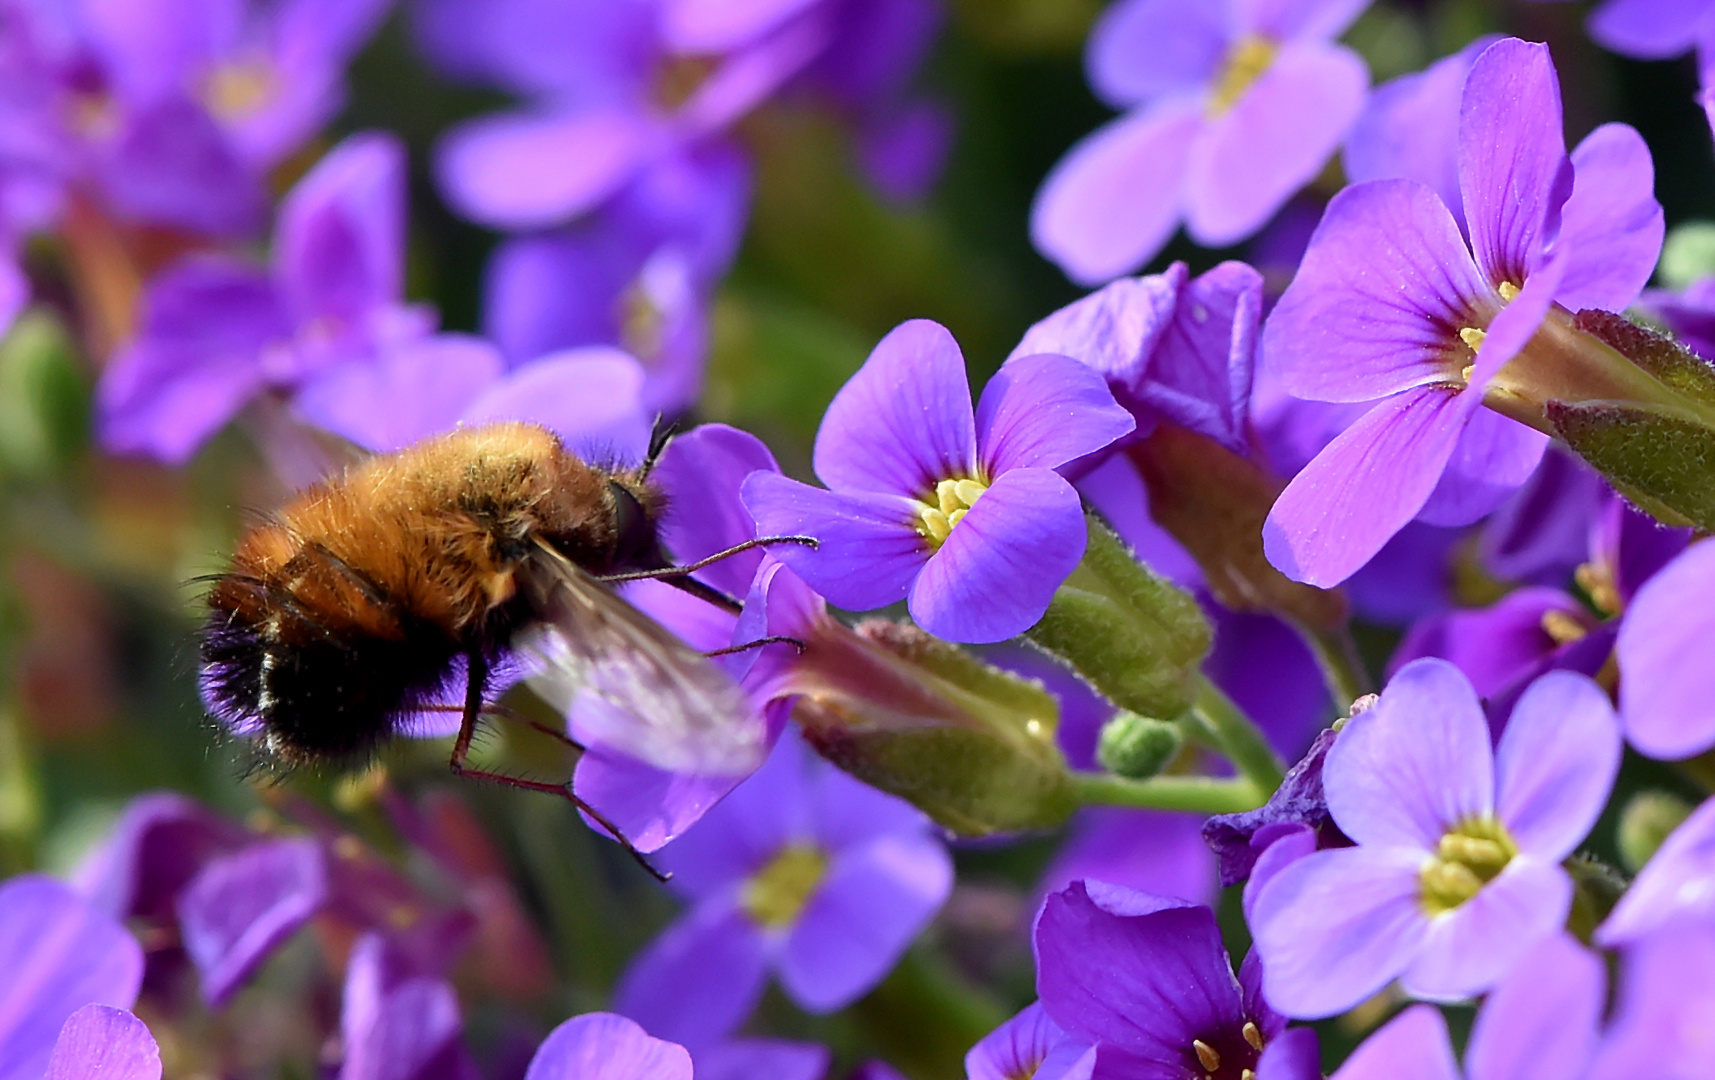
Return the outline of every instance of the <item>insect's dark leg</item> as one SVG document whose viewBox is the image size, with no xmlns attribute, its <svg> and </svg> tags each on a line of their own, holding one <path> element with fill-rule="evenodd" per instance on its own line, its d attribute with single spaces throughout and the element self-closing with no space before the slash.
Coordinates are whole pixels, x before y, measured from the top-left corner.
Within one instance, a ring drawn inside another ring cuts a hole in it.
<svg viewBox="0 0 1715 1080">
<path fill-rule="evenodd" d="M 801 655 L 807 647 L 805 642 L 799 639 L 782 635 L 774 635 L 703 653 L 707 657 L 714 657 L 742 652 L 755 648 L 759 648 L 771 644 L 792 644 Z"/>
<path fill-rule="evenodd" d="M 468 671 L 467 689 L 461 725 L 449 763 L 452 772 L 459 776 L 562 797 L 599 824 L 635 861 L 660 882 L 666 882 L 670 876 L 656 869 L 610 820 L 564 785 L 528 780 L 500 773 L 471 768 L 468 764 L 468 755 L 478 720 L 484 709 L 482 700 L 488 674 L 488 665 L 485 658 L 473 653 L 467 657 Z"/>
<path fill-rule="evenodd" d="M 597 580 L 610 584 L 635 580 L 653 579 L 670 580 L 677 577 L 683 577 L 744 551 L 773 544 L 790 543 L 816 548 L 820 543 L 816 538 L 807 536 L 771 536 L 754 538 L 740 543 L 689 564 L 601 576 Z"/>
</svg>

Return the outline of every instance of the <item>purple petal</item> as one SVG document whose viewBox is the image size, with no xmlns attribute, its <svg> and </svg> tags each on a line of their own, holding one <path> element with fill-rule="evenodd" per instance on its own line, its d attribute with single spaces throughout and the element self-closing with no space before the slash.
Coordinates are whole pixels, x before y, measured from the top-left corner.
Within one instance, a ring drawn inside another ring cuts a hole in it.
<svg viewBox="0 0 1715 1080">
<path fill-rule="evenodd" d="M 812 1013 L 834 1012 L 849 1005 L 878 984 L 945 901 L 953 883 L 953 864 L 943 844 L 929 837 L 893 835 L 836 853 L 820 886 L 799 915 L 776 964 L 781 985 L 799 1006 Z"/>
<path fill-rule="evenodd" d="M 234 854 L 210 861 L 177 901 L 184 948 L 199 971 L 204 999 L 213 1007 L 224 1003 L 271 953 L 324 905 L 328 898 L 327 873 L 320 845 L 308 838 L 258 842 Z"/>
<path fill-rule="evenodd" d="M 618 190 L 636 171 L 661 137 L 650 120 L 635 109 L 615 105 L 566 113 L 498 114 L 468 122 L 450 131 L 437 149 L 436 170 L 439 186 L 456 212 L 482 224 L 505 229 L 525 229 L 554 225 L 588 211 Z"/>
<path fill-rule="evenodd" d="M 1037 193 L 1031 212 L 1030 233 L 1034 246 L 1076 282 L 1092 286 L 1133 270 L 1149 261 L 1170 238 L 1179 221 L 1182 191 L 1192 148 L 1206 123 L 1199 102 L 1178 100 L 1146 107 L 1107 124 L 1077 143 L 1052 170 Z"/>
<path fill-rule="evenodd" d="M 294 402 L 297 411 L 310 422 L 376 452 L 394 451 L 431 435 L 452 429 L 466 406 L 503 375 L 504 361 L 488 342 L 464 335 L 446 334 L 408 342 L 386 350 L 372 360 L 337 364 L 323 370 L 302 387 Z"/>
<path fill-rule="evenodd" d="M 1424 852 L 1433 852 L 1445 831 L 1459 823 L 1490 815 L 1494 803 L 1494 764 L 1487 724 L 1479 701 L 1468 680 L 1451 663 L 1427 657 L 1405 666 L 1391 679 L 1376 706 L 1349 721 L 1329 752 L 1322 776 L 1330 811 L 1339 827 L 1357 843 L 1402 846 Z"/>
<path fill-rule="evenodd" d="M 1252 235 L 1280 210 L 1288 198 L 1320 173 L 1363 107 L 1368 87 L 1368 70 L 1359 55 L 1342 46 L 1308 42 L 1284 48 L 1267 70 L 1222 117 L 1209 125 L 1204 136 L 1192 146 L 1184 182 L 1187 233 L 1203 247 L 1224 247 Z"/>
<path fill-rule="evenodd" d="M 818 538 L 819 546 L 813 549 L 797 545 L 779 545 L 774 554 L 834 605 L 854 611 L 870 610 L 903 600 L 931 555 L 927 540 L 915 530 L 915 503 L 895 496 L 829 492 L 771 473 L 759 472 L 746 479 L 741 490 L 743 501 L 755 519 L 760 536 L 808 535 Z"/>
<path fill-rule="evenodd" d="M 1460 186 L 1476 262 L 1491 283 L 1522 285 L 1560 231 L 1562 206 L 1572 190 L 1573 172 L 1565 150 L 1558 79 L 1547 46 L 1508 38 L 1489 47 L 1476 61 L 1467 82 L 1460 113 Z"/>
<path fill-rule="evenodd" d="M 1548 436 L 1517 421 L 1486 409 L 1474 410 L 1437 485 L 1417 517 L 1431 525 L 1452 526 L 1471 524 L 1495 510 L 1533 475 L 1547 447 Z"/>
<path fill-rule="evenodd" d="M 613 994 L 616 1008 L 662 1036 L 689 1045 L 705 1045 L 730 1033 L 745 1020 L 760 998 L 766 979 L 763 934 L 730 902 L 716 901 L 696 905 L 633 958 Z"/>
<path fill-rule="evenodd" d="M 323 318 L 360 326 L 370 310 L 401 301 L 404 290 L 406 167 L 404 144 L 391 134 L 372 132 L 350 136 L 318 163 L 281 202 L 275 239 L 275 277 L 295 319 L 301 323 Z"/>
<path fill-rule="evenodd" d="M 1263 289 L 1262 277 L 1245 263 L 1224 262 L 1189 282 L 1145 373 L 1129 387 L 1138 400 L 1165 419 L 1216 440 L 1239 454 L 1248 453 L 1248 434 L 1245 430 L 1256 358 Z"/>
<path fill-rule="evenodd" d="M 1296 1028 L 1284 1032 L 1268 1042 L 1259 1058 L 1256 1071 L 1257 1080 L 1321 1080 L 1320 1047 L 1316 1031 L 1310 1028 Z"/>
<path fill-rule="evenodd" d="M 612 822 L 636 850 L 646 853 L 658 850 L 699 820 L 744 777 L 736 776 L 704 776 L 671 772 L 597 745 L 581 755 L 574 774 L 573 791 Z"/>
<path fill-rule="evenodd" d="M 1104 448 L 1131 432 L 1137 426 L 1132 416 L 1118 405 L 1100 373 L 1066 356 L 1043 354 L 1010 360 L 991 378 L 979 401 L 975 419 L 977 444 L 983 473 L 994 478 L 1020 467 L 1054 469 Z"/>
<path fill-rule="evenodd" d="M 873 492 L 921 499 L 929 497 L 940 480 L 975 477 L 978 464 L 975 428 L 964 359 L 950 332 L 935 322 L 919 319 L 900 324 L 876 346 L 865 363 L 832 400 L 819 429 L 814 452 L 814 467 L 821 480 L 836 491 Z"/>
<path fill-rule="evenodd" d="M 1506 363 L 1519 353 L 1540 328 L 1551 307 L 1570 261 L 1567 249 L 1560 245 L 1546 262 L 1533 268 L 1520 293 L 1491 319 L 1473 361 L 1469 382 L 1470 389 L 1480 392 Z"/>
<path fill-rule="evenodd" d="M 1591 679 L 1575 673 L 1557 670 L 1533 682 L 1515 706 L 1496 751 L 1496 813 L 1522 851 L 1551 863 L 1566 857 L 1587 834 L 1602 811 L 1618 770 L 1622 747 L 1617 719 L 1606 695 Z"/>
<path fill-rule="evenodd" d="M 830 768 L 794 734 L 789 740 L 789 749 L 801 759 L 807 781 L 802 798 L 810 832 L 819 846 L 833 852 L 866 845 L 885 838 L 917 840 L 929 834 L 930 826 L 923 813 L 902 798 L 882 792 L 838 769 Z"/>
<path fill-rule="evenodd" d="M 1055 592 L 1082 560 L 1087 536 L 1081 502 L 1073 486 L 1049 469 L 1024 468 L 1002 474 L 978 500 L 925 565 L 910 590 L 909 606 L 913 619 L 932 634 L 955 642 L 992 643 L 1021 634 L 1042 618 Z"/>
<path fill-rule="evenodd" d="M 1201 837 L 1201 822 L 1196 815 L 1094 806 L 1082 812 L 1036 888 L 1042 894 L 1060 890 L 1076 879 L 1100 880 L 1155 895 L 1173 897 L 1196 903 L 1211 903 L 1217 896 L 1213 857 Z"/>
<path fill-rule="evenodd" d="M 1594 556 L 1591 521 L 1601 521 L 1606 507 L 1617 502 L 1604 480 L 1583 461 L 1560 449 L 1546 454 L 1532 478 L 1486 522 L 1479 537 L 1483 562 L 1498 579 L 1543 584 L 1566 582 L 1576 566 Z"/>
<path fill-rule="evenodd" d="M 1663 926 L 1686 921 L 1715 922 L 1715 800 L 1707 800 L 1673 831 L 1650 859 L 1593 937 L 1604 948 L 1636 943 Z"/>
<path fill-rule="evenodd" d="M 1437 386 L 1415 388 L 1381 402 L 1330 443 L 1314 460 L 1294 477 L 1276 501 L 1263 527 L 1264 545 L 1268 560 L 1290 578 L 1325 588 L 1339 584 L 1368 562 L 1420 509 L 1436 485 L 1476 404 L 1475 395 L 1465 395 Z"/>
<path fill-rule="evenodd" d="M 244 13 L 243 5 L 233 0 L 88 0 L 75 8 L 78 29 L 86 36 L 86 46 L 98 56 L 107 73 L 129 97 L 152 98 L 175 89 L 188 72 L 210 64 L 236 43 Z"/>
<path fill-rule="evenodd" d="M 1606 0 L 1590 18 L 1588 28 L 1592 37 L 1607 48 L 1624 55 L 1645 59 L 1664 59 L 1679 55 L 1691 49 L 1709 10 L 1707 0 Z"/>
<path fill-rule="evenodd" d="M 120 218 L 144 223 L 172 226 L 213 236 L 240 237 L 256 234 L 262 225 L 267 202 L 260 174 L 239 158 L 222 130 L 202 107 L 176 96 L 153 102 L 128 119 L 117 136 L 100 147 L 94 166 L 103 193 Z"/>
<path fill-rule="evenodd" d="M 1605 1002 L 1605 972 L 1600 959 L 1564 934 L 1554 934 L 1521 958 L 1512 974 L 1503 979 L 1488 998 L 1472 1029 L 1466 1064 L 1471 1077 L 1483 1079 L 1532 1076 L 1580 1076 L 1588 1064 Z"/>
<path fill-rule="evenodd" d="M 1631 601 L 1617 639 L 1616 654 L 1621 672 L 1620 705 L 1627 738 L 1640 752 L 1653 757 L 1678 760 L 1698 753 L 1715 743 L 1715 666 L 1707 662 L 1706 642 L 1715 630 L 1715 544 L 1695 544 L 1647 582 Z"/>
<path fill-rule="evenodd" d="M 789 21 L 778 30 L 729 55 L 701 81 L 673 118 L 679 133 L 692 137 L 711 137 L 725 131 L 829 49 L 834 31 L 831 18 L 825 8 L 812 10 L 803 18 Z"/>
<path fill-rule="evenodd" d="M 1364 401 L 1448 378 L 1447 356 L 1458 329 L 1475 324 L 1473 313 L 1493 295 L 1473 264 L 1454 220 L 1432 191 L 1412 181 L 1388 179 L 1343 189 L 1329 204 L 1296 276 L 1265 324 L 1262 343 L 1266 364 L 1279 372 L 1283 386 L 1295 396 L 1322 401 Z"/>
<path fill-rule="evenodd" d="M 1629 608 L 1638 591 L 1662 569 L 1685 550 L 1691 538 L 1691 530 L 1666 528 L 1649 515 L 1637 510 L 1602 484 L 1601 491 L 1605 504 L 1589 540 L 1591 561 L 1607 568 L 1624 605 Z"/>
<path fill-rule="evenodd" d="M 1459 610 L 1432 616 L 1413 625 L 1390 661 L 1391 670 L 1424 656 L 1436 656 L 1452 662 L 1469 679 L 1480 698 L 1491 698 L 1554 652 L 1559 646 L 1543 627 L 1545 616 L 1554 611 L 1575 619 L 1584 617 L 1584 609 L 1575 599 L 1557 589 L 1528 587 L 1513 591 L 1487 609 Z"/>
<path fill-rule="evenodd" d="M 1453 1056 L 1445 1020 L 1438 1008 L 1417 1004 L 1407 1009 L 1369 1037 L 1334 1074 L 1332 1080 L 1461 1080 L 1462 1074 Z M 1482 1080 L 1502 1080 L 1486 1077 Z"/>
<path fill-rule="evenodd" d="M 1264 986 L 1269 1003 L 1288 1016 L 1316 1018 L 1343 1012 L 1369 997 L 1403 971 L 1415 958 L 1428 931 L 1428 920 L 1421 907 L 1419 883 L 1423 854 L 1397 847 L 1357 847 L 1316 852 L 1287 866 L 1257 895 L 1249 915 L 1257 949 L 1263 960 Z"/>
<path fill-rule="evenodd" d="M 1710 1056 L 1708 1018 L 1715 1010 L 1715 934 L 1706 923 L 1684 923 L 1668 931 L 1657 933 L 1626 950 L 1622 967 L 1619 1005 L 1588 1074 L 1588 1080 L 1627 1080 L 1639 1076 L 1707 1077 Z"/>
<path fill-rule="evenodd" d="M 389 956 L 386 940 L 372 930 L 359 939 L 348 962 L 341 1035 L 345 1055 L 338 1080 L 451 1080 L 472 1075 L 462 1044 L 463 1027 L 453 986 L 442 979 L 410 975 L 389 968 L 403 968 L 400 958 Z"/>
<path fill-rule="evenodd" d="M 1264 806 L 1252 811 L 1211 817 L 1204 825 L 1203 832 L 1206 841 L 1220 860 L 1220 883 L 1225 887 L 1243 881 L 1252 874 L 1258 855 L 1270 845 L 1288 835 L 1287 830 L 1295 826 L 1305 826 L 1318 831 L 1337 832 L 1328 823 L 1328 812 L 1322 778 L 1327 753 L 1337 739 L 1337 732 L 1330 728 L 1317 734 L 1302 758 L 1288 770 L 1283 781 Z"/>
<path fill-rule="evenodd" d="M 925 198 L 943 173 L 955 135 L 955 119 L 950 109 L 936 101 L 920 101 L 907 106 L 895 114 L 876 117 L 865 124 L 860 133 L 859 161 L 865 176 L 878 192 L 888 199 L 901 203 L 917 202 Z"/>
<path fill-rule="evenodd" d="M 1075 1053 L 1074 1068 L 1053 1074 L 1053 1080 L 1088 1080 L 1094 1066 L 1095 1048 L 1073 1041 L 1047 1015 L 1039 1003 L 1033 1003 L 1002 1024 L 972 1047 L 965 1059 L 968 1080 L 1011 1080 L 1018 1077 L 1050 1079 L 1045 1069 L 1051 1054 L 1063 1047 Z"/>
<path fill-rule="evenodd" d="M 669 0 L 662 5 L 662 35 L 668 47 L 677 52 L 699 54 L 726 52 L 747 43 L 809 7 L 814 0 Z"/>
<path fill-rule="evenodd" d="M 8 332 L 18 316 L 30 300 L 31 288 L 29 280 L 22 267 L 15 258 L 9 254 L 0 254 L 0 335 Z"/>
<path fill-rule="evenodd" d="M 1237 25 L 1249 31 L 1263 34 L 1277 41 L 1331 39 L 1340 35 L 1369 5 L 1369 0 L 1240 0 L 1234 6 Z"/>
<path fill-rule="evenodd" d="M 1318 850 L 1318 835 L 1316 829 L 1306 824 L 1283 824 L 1270 831 L 1277 833 L 1256 857 L 1243 889 L 1243 907 L 1249 919 L 1258 897 L 1270 881 L 1288 866 Z M 1260 844 L 1263 840 L 1263 831 L 1259 830 L 1256 841 Z"/>
<path fill-rule="evenodd" d="M 1027 331 L 1007 359 L 1009 363 L 1027 355 L 1049 353 L 1072 357 L 1114 382 L 1130 384 L 1142 375 L 1178 304 L 1179 295 L 1189 276 L 1184 262 L 1175 262 L 1164 273 L 1134 278 L 1121 278 L 1040 320 Z"/>
<path fill-rule="evenodd" d="M 142 795 L 130 802 L 112 827 L 104 844 L 79 867 L 75 884 L 94 906 L 117 919 L 141 917 L 155 923 L 174 919 L 173 904 L 182 889 L 212 856 L 243 846 L 251 837 L 247 830 L 177 793 L 161 791 Z"/>
<path fill-rule="evenodd" d="M 641 1026 L 623 1016 L 607 1013 L 593 1013 L 572 1018 L 553 1030 L 538 1049 L 525 1076 L 525 1080 L 691 1080 L 693 1073 L 692 1059 L 683 1047 L 649 1036 Z"/>
<path fill-rule="evenodd" d="M 741 1039 L 698 1050 L 695 1059 L 695 1080 L 751 1080 L 765 1077 L 769 1080 L 823 1080 L 832 1060 L 828 1049 L 819 1045 L 771 1039 Z"/>
<path fill-rule="evenodd" d="M 1213 5 L 1188 4 L 1151 0 L 1130 0 L 1108 6 L 1091 30 L 1086 47 L 1085 66 L 1090 85 L 1104 101 L 1118 110 L 1168 94 L 1199 91 L 1218 74 L 1231 44 L 1231 31 L 1223 8 Z"/>
<path fill-rule="evenodd" d="M 147 1026 L 130 1012 L 104 1004 L 90 1004 L 79 1009 L 68 1018 L 54 1045 L 45 1080 L 161 1080 L 162 1070 L 159 1049 Z"/>
<path fill-rule="evenodd" d="M 664 545 L 680 560 L 688 563 L 719 552 L 757 536 L 755 521 L 738 496 L 743 482 L 752 472 L 781 472 L 770 450 L 753 434 L 722 424 L 703 424 L 670 440 L 651 477 L 668 496 L 668 507 L 660 526 Z M 742 595 L 749 589 L 764 555 L 759 551 L 743 553 L 723 560 L 698 576 L 733 595 Z"/>
<path fill-rule="evenodd" d="M 653 420 L 640 401 L 646 375 L 636 360 L 624 351 L 600 345 L 553 353 L 516 370 L 488 388 L 468 404 L 461 419 L 469 425 L 504 420 L 522 420 L 547 426 L 562 438 L 569 449 L 587 460 L 639 463 L 647 452 Z"/>
<path fill-rule="evenodd" d="M 1654 197 L 1654 171 L 1649 149 L 1635 129 L 1625 124 L 1603 124 L 1583 140 L 1571 155 L 1575 176 L 1572 192 L 1562 210 L 1562 241 L 1568 249 L 1569 266 L 1554 300 L 1572 312 L 1591 307 L 1620 312 L 1632 304 L 1648 281 L 1660 256 L 1665 227 L 1663 209 Z"/>
<path fill-rule="evenodd" d="M 0 884 L 0 968 L 9 973 L 0 986 L 0 1078 L 7 1080 L 37 1080 L 48 1065 L 51 1050 L 68 1017 L 90 1003 L 128 1008 L 135 1000 L 142 980 L 144 957 L 135 939 L 114 919 L 92 907 L 59 881 L 39 875 L 22 875 Z"/>
<path fill-rule="evenodd" d="M 1559 866 L 1520 855 L 1475 895 L 1451 911 L 1431 920 L 1416 957 L 1401 977 L 1404 989 L 1414 996 L 1431 1000 L 1453 1001 L 1478 995 L 1506 976 L 1525 953 L 1561 927 L 1571 907 L 1573 888 L 1569 875 Z"/>
</svg>

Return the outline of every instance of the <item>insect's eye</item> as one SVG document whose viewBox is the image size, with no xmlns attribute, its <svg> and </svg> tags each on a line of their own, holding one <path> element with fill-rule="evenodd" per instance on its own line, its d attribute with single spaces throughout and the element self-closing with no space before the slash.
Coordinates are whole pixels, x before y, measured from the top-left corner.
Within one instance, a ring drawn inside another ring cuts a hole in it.
<svg viewBox="0 0 1715 1080">
<path fill-rule="evenodd" d="M 618 482 L 608 481 L 615 509 L 616 540 L 615 557 L 617 562 L 624 563 L 645 560 L 654 555 L 658 542 L 655 523 L 633 492 Z"/>
</svg>

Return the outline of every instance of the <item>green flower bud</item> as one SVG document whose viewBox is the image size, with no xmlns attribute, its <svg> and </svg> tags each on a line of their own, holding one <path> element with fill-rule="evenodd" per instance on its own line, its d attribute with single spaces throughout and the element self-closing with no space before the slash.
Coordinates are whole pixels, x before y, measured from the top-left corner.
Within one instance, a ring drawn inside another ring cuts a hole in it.
<svg viewBox="0 0 1715 1080">
<path fill-rule="evenodd" d="M 1133 779 L 1145 779 L 1157 775 L 1177 754 L 1183 743 L 1183 734 L 1176 724 L 1121 711 L 1101 729 L 1097 750 L 1097 761 L 1108 772 Z"/>
<path fill-rule="evenodd" d="M 1669 834 L 1689 816 L 1692 807 L 1679 797 L 1663 791 L 1643 791 L 1632 797 L 1622 809 L 1617 829 L 1616 844 L 1622 864 L 1630 872 L 1635 873 L 1645 865 Z"/>
</svg>

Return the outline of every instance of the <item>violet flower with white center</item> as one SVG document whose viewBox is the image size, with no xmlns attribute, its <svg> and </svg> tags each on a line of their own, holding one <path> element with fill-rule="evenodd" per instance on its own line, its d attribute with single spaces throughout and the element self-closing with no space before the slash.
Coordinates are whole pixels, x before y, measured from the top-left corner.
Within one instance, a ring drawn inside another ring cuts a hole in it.
<svg viewBox="0 0 1715 1080">
<path fill-rule="evenodd" d="M 722 1038 L 750 1015 L 772 970 L 789 997 L 809 1012 L 840 1010 L 875 987 L 944 902 L 952 884 L 952 861 L 921 813 L 902 801 L 872 789 L 812 755 L 794 731 L 784 735 L 763 768 L 706 815 L 697 827 L 656 857 L 674 876 L 670 885 L 692 902 L 689 910 L 632 960 L 616 992 L 615 1007 L 651 1030 L 696 1049 Z"/>
<path fill-rule="evenodd" d="M 1564 934 L 1556 934 L 1532 948 L 1486 999 L 1472 1029 L 1462 1071 L 1455 1062 L 1442 1014 L 1432 1006 L 1416 1005 L 1403 1012 L 1357 1047 L 1331 1080 L 1534 1080 L 1539 1077 L 1582 1078 L 1596 1046 L 1605 990 L 1604 971 L 1600 959 Z M 1646 1072 L 1650 1075 L 1670 1075 L 1674 1073 Z M 1617 1075 L 1637 1076 L 1635 1071 Z"/>
<path fill-rule="evenodd" d="M 1492 746 L 1483 708 L 1467 679 L 1447 662 L 1431 658 L 1413 662 L 1395 675 L 1374 707 L 1349 720 L 1328 752 L 1322 778 L 1331 819 L 1357 846 L 1311 853 L 1281 869 L 1254 897 L 1250 917 L 1270 1003 L 1292 1016 L 1323 1017 L 1350 1009 L 1397 977 L 1409 995 L 1450 1001 L 1479 994 L 1504 977 L 1523 952 L 1561 927 L 1572 905 L 1572 879 L 1560 865 L 1595 823 L 1613 784 L 1621 752 L 1618 724 L 1605 694 L 1588 677 L 1553 671 L 1529 686 L 1519 701 L 1497 746 Z"/>
<path fill-rule="evenodd" d="M 1615 647 L 1621 672 L 1620 709 L 1628 741 L 1645 755 L 1667 759 L 1684 759 L 1715 745 L 1715 706 L 1710 695 L 1715 689 L 1715 676 L 1707 662 L 1706 645 L 1715 623 L 1715 544 L 1696 543 L 1649 580 L 1631 601 Z"/>
<path fill-rule="evenodd" d="M 1368 5 L 1367 0 L 1314 0 L 1267 4 L 1173 0 L 1127 0 L 1110 6 L 1091 33 L 1085 57 L 1089 80 L 1103 101 L 1129 112 L 1086 137 L 1057 164 L 1037 194 L 1031 221 L 1033 243 L 1075 281 L 1094 285 L 1143 266 L 1160 250 L 1182 219 L 1192 240 L 1207 247 L 1226 247 L 1256 232 L 1297 190 L 1318 175 L 1361 110 L 1369 76 L 1358 54 L 1331 41 Z"/>
<path fill-rule="evenodd" d="M 1122 1080 L 1137 1076 L 1210 1077 L 1216 1080 L 1318 1080 L 1316 1033 L 1308 1029 L 1286 1030 L 1286 1019 L 1261 998 L 1254 952 L 1235 976 L 1211 909 L 1098 882 L 1076 882 L 1045 900 L 1033 931 L 1041 1009 L 1070 1039 L 1096 1048 L 1093 1080 Z"/>
<path fill-rule="evenodd" d="M 1687 921 L 1715 927 L 1715 800 L 1707 800 L 1669 835 L 1635 878 L 1593 937 L 1603 947 L 1627 946 Z"/>
<path fill-rule="evenodd" d="M 954 642 L 995 642 L 1020 634 L 1041 619 L 1055 591 L 1082 559 L 1087 531 L 1078 494 L 1057 469 L 1107 446 L 1133 429 L 1133 418 L 1118 406 L 1098 373 L 1064 356 L 1042 355 L 1012 360 L 989 382 L 973 414 L 962 356 L 950 333 L 934 322 L 914 320 L 892 330 L 830 404 L 816 439 L 814 465 L 828 491 L 762 472 L 746 481 L 742 495 L 763 534 L 815 536 L 817 549 L 781 546 L 774 554 L 835 606 L 864 611 L 907 599 L 913 618 L 928 632 Z"/>
<path fill-rule="evenodd" d="M 40 1080 L 69 1019 L 90 1004 L 125 1009 L 136 1000 L 143 973 L 143 953 L 137 942 L 116 920 L 95 908 L 62 883 L 42 875 L 24 875 L 0 883 L 0 970 L 9 974 L 0 983 L 0 1080 Z M 71 1032 L 77 1042 L 107 1024 L 106 1014 L 87 1014 Z"/>
<path fill-rule="evenodd" d="M 1039 1002 L 1030 1005 L 978 1042 L 965 1057 L 967 1080 L 1090 1080 L 1096 1063 L 1096 1047 L 1070 1037 L 1055 1024 Z"/>
<path fill-rule="evenodd" d="M 1385 180 L 1351 186 L 1332 200 L 1296 278 L 1264 327 L 1264 353 L 1289 391 L 1304 398 L 1337 402 L 1382 400 L 1324 449 L 1284 490 L 1264 526 L 1265 547 L 1273 564 L 1295 579 L 1326 587 L 1350 577 L 1414 516 L 1434 524 L 1466 524 L 1494 508 L 1534 471 L 1547 440 L 1541 432 L 1480 408 L 1487 396 L 1503 405 L 1514 398 L 1522 369 L 1503 368 L 1532 341 L 1557 299 L 1580 306 L 1623 306 L 1636 296 L 1659 249 L 1660 212 L 1649 192 L 1647 154 L 1637 155 L 1635 133 L 1616 134 L 1617 167 L 1590 171 L 1581 188 L 1564 149 L 1557 81 L 1546 47 L 1507 39 L 1490 46 L 1473 66 L 1461 100 L 1459 175 L 1471 246 L 1433 191 L 1412 180 Z"/>
</svg>

